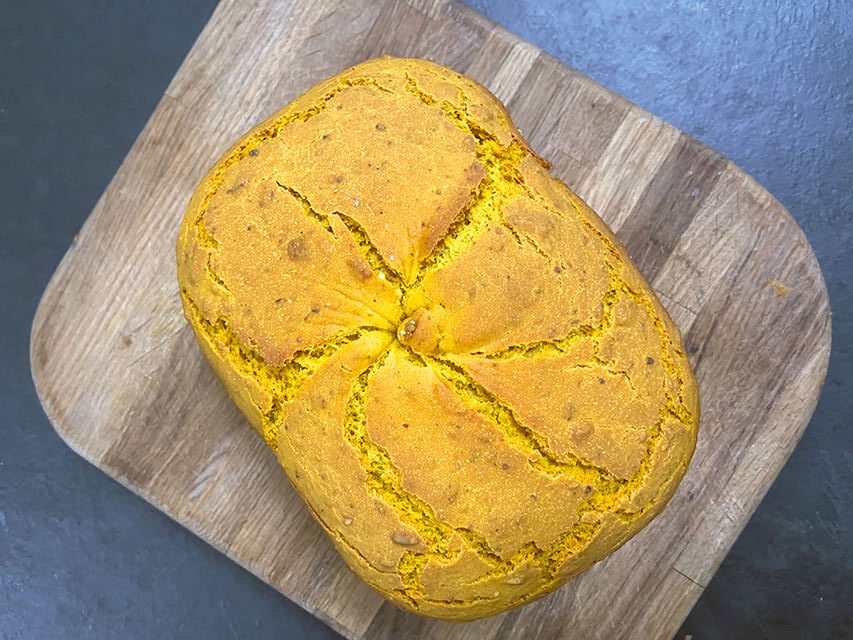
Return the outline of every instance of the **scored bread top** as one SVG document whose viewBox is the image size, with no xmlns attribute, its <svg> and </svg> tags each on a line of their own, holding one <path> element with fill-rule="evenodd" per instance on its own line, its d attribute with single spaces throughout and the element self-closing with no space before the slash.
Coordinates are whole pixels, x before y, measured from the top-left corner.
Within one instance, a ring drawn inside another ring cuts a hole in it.
<svg viewBox="0 0 853 640">
<path fill-rule="evenodd" d="M 459 621 L 487 616 L 546 594 L 620 546 L 663 508 L 682 478 L 694 448 L 699 415 L 697 387 L 676 328 L 614 235 L 577 196 L 547 173 L 548 165 L 530 150 L 500 104 L 487 90 L 464 76 L 424 60 L 385 58 L 365 62 L 319 84 L 245 135 L 217 163 L 195 192 L 183 221 L 177 244 L 178 275 L 185 312 L 204 352 L 234 400 L 276 454 L 295 487 L 352 569 L 392 602 L 418 613 Z"/>
</svg>

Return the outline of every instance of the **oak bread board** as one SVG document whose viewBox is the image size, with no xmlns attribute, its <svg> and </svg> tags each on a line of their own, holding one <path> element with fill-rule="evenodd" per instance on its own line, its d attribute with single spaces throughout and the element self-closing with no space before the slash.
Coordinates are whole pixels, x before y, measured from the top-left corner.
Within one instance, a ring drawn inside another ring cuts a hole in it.
<svg viewBox="0 0 853 640">
<path fill-rule="evenodd" d="M 72 449 L 349 638 L 656 638 L 673 636 L 797 443 L 813 411 L 825 375 L 830 349 L 829 300 L 815 256 L 797 224 L 776 200 L 724 157 L 456 2 L 421 0 L 295 2 L 222 0 L 145 127 L 51 279 L 34 319 L 31 344 L 32 374 L 49 419 Z M 495 617 L 462 625 L 423 619 L 391 607 L 349 571 L 291 487 L 272 454 L 247 425 L 206 363 L 181 312 L 174 262 L 174 238 L 190 195 L 209 167 L 236 138 L 315 83 L 359 61 L 385 54 L 431 58 L 481 81 L 503 102 L 533 148 L 554 164 L 552 172 L 585 199 L 617 233 L 680 328 L 701 389 L 702 420 L 697 451 L 681 487 L 662 515 L 620 550 L 544 600 Z"/>
</svg>

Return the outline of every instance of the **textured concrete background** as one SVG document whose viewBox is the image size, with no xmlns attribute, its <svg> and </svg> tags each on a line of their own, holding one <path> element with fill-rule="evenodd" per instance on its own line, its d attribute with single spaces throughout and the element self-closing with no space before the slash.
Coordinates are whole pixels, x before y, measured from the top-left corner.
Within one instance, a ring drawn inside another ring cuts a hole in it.
<svg viewBox="0 0 853 640">
<path fill-rule="evenodd" d="M 215 0 L 117 2 L 106 0 L 0 2 L 0 185 L 2 189 L 0 261 L 0 636 L 4 638 L 337 638 L 333 632 L 74 454 L 56 436 L 40 408 L 30 379 L 27 353 L 29 326 L 41 291 L 72 238 L 119 165 L 215 6 Z M 732 158 L 780 200 L 803 227 L 823 267 L 833 307 L 833 352 L 824 393 L 804 438 L 679 633 L 679 638 L 853 638 L 853 437 L 850 408 L 853 332 L 849 257 L 853 244 L 853 161 L 850 137 L 853 120 L 853 19 L 850 2 L 712 2 L 475 2 L 471 4 L 504 26 Z"/>
</svg>

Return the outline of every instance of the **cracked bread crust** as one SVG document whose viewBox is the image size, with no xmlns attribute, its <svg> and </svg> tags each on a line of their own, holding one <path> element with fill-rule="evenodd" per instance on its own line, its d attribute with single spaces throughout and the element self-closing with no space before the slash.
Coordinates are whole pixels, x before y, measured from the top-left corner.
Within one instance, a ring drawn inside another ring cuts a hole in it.
<svg viewBox="0 0 853 640">
<path fill-rule="evenodd" d="M 177 265 L 184 310 L 203 351 L 235 402 L 275 453 L 291 481 L 350 567 L 389 601 L 419 614 L 460 621 L 492 615 L 547 594 L 620 546 L 658 514 L 675 491 L 693 454 L 699 418 L 698 390 L 677 329 L 610 229 L 575 194 L 548 174 L 548 166 L 524 142 L 501 104 L 484 88 L 464 76 L 425 60 L 383 58 L 362 63 L 314 87 L 243 137 L 218 162 L 194 193 L 178 234 Z"/>
</svg>

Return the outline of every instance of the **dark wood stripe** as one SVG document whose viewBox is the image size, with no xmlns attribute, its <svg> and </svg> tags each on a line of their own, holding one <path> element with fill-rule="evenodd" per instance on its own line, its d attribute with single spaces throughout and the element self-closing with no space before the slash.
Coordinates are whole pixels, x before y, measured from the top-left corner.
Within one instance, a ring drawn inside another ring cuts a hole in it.
<svg viewBox="0 0 853 640">
<path fill-rule="evenodd" d="M 649 281 L 653 280 L 672 252 L 681 235 L 693 219 L 718 180 L 727 163 L 726 158 L 686 134 L 681 137 L 657 171 L 618 233 L 620 238 L 634 261 Z"/>
<path fill-rule="evenodd" d="M 427 632 L 430 627 L 435 625 L 436 621 L 406 612 L 385 601 L 362 636 L 363 640 L 397 640 L 403 637 L 413 640 L 430 637 Z"/>
<path fill-rule="evenodd" d="M 359 51 L 360 55 L 358 61 L 387 54 L 403 57 L 422 57 L 456 68 L 465 68 L 483 45 L 488 35 L 487 29 L 480 23 L 476 23 L 462 14 L 458 10 L 431 20 L 420 10 L 396 0 L 387 0 L 379 14 L 379 18 L 373 26 Z"/>
<path fill-rule="evenodd" d="M 531 66 L 530 70 L 519 85 L 512 99 L 505 105 L 509 111 L 515 125 L 521 130 L 527 141 L 532 143 L 534 138 L 539 137 L 541 129 L 546 129 L 554 124 L 554 114 L 548 115 L 549 111 L 555 107 L 554 102 L 558 93 L 565 90 L 565 84 L 562 78 L 555 78 L 551 60 L 541 56 Z"/>
<path fill-rule="evenodd" d="M 144 357 L 133 366 L 138 378 L 136 384 L 142 391 L 126 409 L 126 422 L 135 426 L 124 430 L 105 453 L 101 461 L 102 465 L 120 470 L 126 482 L 145 491 L 166 461 L 167 452 L 173 452 L 179 442 L 193 436 L 205 440 L 205 430 L 196 422 L 205 412 L 187 390 L 174 385 L 169 377 L 141 375 L 150 367 L 169 372 L 178 379 L 197 380 L 200 388 L 216 389 L 218 408 L 237 423 L 245 421 L 219 384 L 214 373 L 195 344 L 192 329 L 188 325 L 181 329 L 166 349 L 153 352 L 149 364 Z"/>
</svg>

